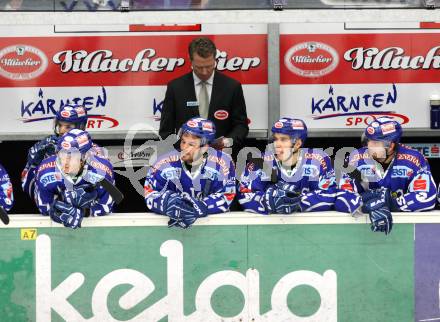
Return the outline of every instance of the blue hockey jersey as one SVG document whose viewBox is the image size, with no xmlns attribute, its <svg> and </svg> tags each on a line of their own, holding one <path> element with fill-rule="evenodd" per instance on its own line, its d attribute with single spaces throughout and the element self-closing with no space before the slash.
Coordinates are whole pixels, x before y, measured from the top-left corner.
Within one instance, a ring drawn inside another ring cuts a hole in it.
<svg viewBox="0 0 440 322">
<path fill-rule="evenodd" d="M 152 211 L 161 214 L 164 212 L 163 201 L 163 193 L 167 190 L 183 194 L 189 194 L 191 197 L 199 199 L 206 203 L 208 210 L 208 214 L 214 214 L 227 212 L 236 194 L 235 171 L 234 165 L 230 156 L 220 151 L 209 148 L 200 165 L 192 167 L 191 172 L 181 160 L 179 152 L 174 151 L 161 157 L 149 170 L 144 184 L 146 206 Z"/>
<path fill-rule="evenodd" d="M 56 157 L 52 156 L 44 160 L 38 169 L 36 180 L 36 184 L 35 197 L 38 208 L 43 215 L 49 215 L 49 211 L 52 204 L 55 200 L 65 201 L 64 194 L 65 191 L 72 191 L 76 187 L 91 187 L 103 178 L 105 178 L 114 184 L 114 177 L 113 168 L 110 162 L 106 159 L 95 157 L 88 161 L 80 175 L 74 180 L 64 174 L 58 166 L 56 161 Z M 102 186 L 98 185 L 95 188 L 98 192 L 96 200 L 90 208 L 90 216 L 101 216 L 106 215 L 112 212 L 114 201 L 107 191 Z"/>
<path fill-rule="evenodd" d="M 4 210 L 8 211 L 12 208 L 13 204 L 13 190 L 11 182 L 8 174 L 4 168 L 0 165 L 0 205 Z"/>
<path fill-rule="evenodd" d="M 335 175 L 328 155 L 320 149 L 302 148 L 296 164 L 292 169 L 288 170 L 281 166 L 273 153 L 266 153 L 263 157 L 263 169 L 252 161 L 248 164 L 240 180 L 238 197 L 240 203 L 245 211 L 265 214 L 269 213 L 265 200 L 265 193 L 268 188 L 274 185 L 287 184 L 289 191 L 294 191 L 301 196 L 301 211 L 321 211 L 330 210 L 334 204 L 336 189 Z M 271 179 L 273 170 L 276 174 L 275 182 Z"/>
<path fill-rule="evenodd" d="M 28 194 L 34 200 L 35 180 L 39 164 L 35 165 L 28 159 L 25 167 L 22 172 L 21 176 L 22 188 L 24 192 Z M 43 160 L 51 156 L 55 155 L 55 149 L 58 136 L 54 135 L 49 135 L 40 141 L 34 144 L 29 150 L 29 154 L 38 154 L 42 149 L 41 153 L 44 155 Z M 100 147 L 93 143 L 92 151 L 93 155 L 103 158 L 107 158 L 107 154 L 102 147 Z M 52 147 L 48 149 L 45 148 L 49 145 L 52 145 Z"/>
<path fill-rule="evenodd" d="M 399 143 L 397 146 L 397 153 L 387 168 L 383 169 L 382 165 L 371 158 L 366 147 L 359 149 L 353 151 L 350 155 L 348 164 L 352 167 L 356 168 L 358 174 L 354 176 L 355 171 L 348 175 L 343 175 L 339 183 L 339 187 L 343 190 L 356 192 L 360 194 L 368 190 L 378 189 L 382 187 L 390 189 L 392 198 L 392 211 L 426 211 L 434 208 L 436 201 L 436 187 L 427 160 L 419 152 Z"/>
</svg>

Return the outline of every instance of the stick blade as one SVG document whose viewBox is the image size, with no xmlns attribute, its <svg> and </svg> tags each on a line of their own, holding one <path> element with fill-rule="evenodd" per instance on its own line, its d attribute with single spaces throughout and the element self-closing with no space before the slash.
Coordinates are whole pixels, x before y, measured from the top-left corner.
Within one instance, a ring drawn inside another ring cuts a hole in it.
<svg viewBox="0 0 440 322">
<path fill-rule="evenodd" d="M 124 198 L 124 196 L 122 192 L 114 185 L 107 179 L 103 179 L 103 180 L 98 182 L 98 184 L 102 186 L 111 196 L 113 200 L 114 200 L 116 204 L 120 204 Z"/>
</svg>

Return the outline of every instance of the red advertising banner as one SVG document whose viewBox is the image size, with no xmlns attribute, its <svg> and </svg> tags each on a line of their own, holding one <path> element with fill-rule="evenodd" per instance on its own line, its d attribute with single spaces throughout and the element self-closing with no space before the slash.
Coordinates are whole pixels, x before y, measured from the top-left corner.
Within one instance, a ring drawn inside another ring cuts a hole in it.
<svg viewBox="0 0 440 322">
<path fill-rule="evenodd" d="M 129 86 L 164 85 L 171 80 L 191 70 L 187 50 L 189 42 L 196 36 L 188 35 L 132 36 L 106 36 L 35 37 L 22 37 L 0 38 L 0 87 L 57 87 L 80 86 Z M 217 46 L 217 69 L 245 84 L 267 84 L 267 34 L 241 35 L 227 35 L 211 35 Z"/>
<path fill-rule="evenodd" d="M 439 83 L 440 57 L 440 35 L 436 33 L 379 33 L 375 34 L 281 34 L 280 45 L 281 84 L 356 84 L 367 83 L 371 84 L 384 83 Z"/>
</svg>

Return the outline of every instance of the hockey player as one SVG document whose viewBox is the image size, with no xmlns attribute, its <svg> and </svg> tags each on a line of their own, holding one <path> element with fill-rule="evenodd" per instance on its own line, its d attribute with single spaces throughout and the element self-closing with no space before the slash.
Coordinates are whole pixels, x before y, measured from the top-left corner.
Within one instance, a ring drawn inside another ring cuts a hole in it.
<svg viewBox="0 0 440 322">
<path fill-rule="evenodd" d="M 11 182 L 8 174 L 4 168 L 4 167 L 0 165 L 0 205 L 4 210 L 8 212 L 12 208 L 13 204 L 13 190 Z"/>
<path fill-rule="evenodd" d="M 334 203 L 336 186 L 334 174 L 329 156 L 321 150 L 302 148 L 307 137 L 307 126 L 301 119 L 282 118 L 272 126 L 273 140 L 273 151 L 265 152 L 262 163 L 249 162 L 240 180 L 239 193 L 239 201 L 245 211 L 267 214 L 289 214 L 302 211 L 319 211 L 330 210 Z"/>
<path fill-rule="evenodd" d="M 41 162 L 47 157 L 55 155 L 55 151 L 58 138 L 72 129 L 76 129 L 85 130 L 87 121 L 87 114 L 86 110 L 83 106 L 75 105 L 65 105 L 56 113 L 54 121 L 54 134 L 50 135 L 33 145 L 29 150 L 26 166 L 22 172 L 22 189 L 34 200 L 35 178 L 36 172 Z M 101 157 L 106 157 L 106 154 L 104 150 L 96 145 L 94 145 L 93 150 L 95 154 Z"/>
<path fill-rule="evenodd" d="M 352 170 L 342 177 L 339 186 L 343 191 L 353 191 L 350 195 L 339 193 L 336 202 L 336 209 L 343 211 L 340 206 L 345 203 L 353 205 L 353 209 L 360 206 L 362 201 L 362 210 L 369 214 L 373 231 L 379 231 L 388 234 L 392 228 L 392 211 L 425 211 L 433 209 L 435 205 L 436 188 L 427 160 L 419 152 L 399 143 L 402 135 L 402 128 L 399 123 L 389 117 L 381 117 L 368 124 L 363 135 L 363 148 L 353 151 L 349 156 L 348 165 Z"/>
<path fill-rule="evenodd" d="M 150 168 L 145 181 L 145 199 L 147 207 L 152 211 L 170 217 L 169 227 L 176 226 L 183 228 L 188 228 L 195 222 L 197 218 L 228 211 L 236 192 L 235 183 L 235 168 L 229 155 L 208 146 L 215 138 L 215 126 L 213 122 L 199 117 L 191 119 L 184 124 L 179 131 L 180 143 L 180 151 L 174 151 L 163 156 Z"/>
<path fill-rule="evenodd" d="M 108 192 L 96 183 L 104 179 L 114 183 L 114 175 L 112 165 L 107 159 L 98 157 L 91 152 L 92 146 L 91 136 L 87 132 L 77 129 L 73 129 L 62 136 L 57 143 L 57 153 L 43 161 L 38 169 L 36 180 L 36 199 L 38 208 L 43 215 L 48 215 L 55 221 L 73 229 L 80 227 L 81 222 L 84 216 L 102 216 L 111 213 L 114 203 Z"/>
</svg>

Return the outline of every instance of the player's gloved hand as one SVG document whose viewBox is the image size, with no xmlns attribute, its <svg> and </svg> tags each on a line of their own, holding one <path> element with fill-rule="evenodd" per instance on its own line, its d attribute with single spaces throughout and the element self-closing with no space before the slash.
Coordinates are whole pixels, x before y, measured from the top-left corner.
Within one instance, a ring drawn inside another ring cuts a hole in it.
<svg viewBox="0 0 440 322">
<path fill-rule="evenodd" d="M 57 137 L 55 135 L 51 135 L 45 139 L 39 142 L 38 142 L 33 146 L 31 148 L 28 153 L 28 158 L 27 160 L 29 165 L 37 166 L 42 162 L 46 155 L 51 155 L 55 154 L 56 141 Z"/>
<path fill-rule="evenodd" d="M 270 186 L 266 191 L 265 196 L 266 206 L 270 213 L 285 214 L 289 214 L 301 211 L 301 207 L 300 204 L 301 198 L 300 196 L 290 197 L 288 195 L 284 190 L 277 189 L 276 186 Z"/>
<path fill-rule="evenodd" d="M 74 229 L 81 227 L 81 223 L 84 216 L 84 211 L 64 202 L 58 201 L 56 201 L 53 205 L 59 213 L 58 217 L 59 219 L 64 225 L 66 227 Z"/>
<path fill-rule="evenodd" d="M 365 192 L 361 194 L 362 198 L 363 205 L 361 210 L 366 213 L 370 213 L 371 211 L 379 209 L 383 207 L 390 209 L 391 203 L 391 198 L 390 191 L 386 188 L 380 188 L 382 189 L 370 190 Z"/>
<path fill-rule="evenodd" d="M 370 219 L 371 223 L 371 230 L 374 232 L 378 231 L 379 232 L 385 232 L 383 233 L 388 234 L 391 232 L 393 223 L 392 216 L 392 215 L 389 209 L 385 206 L 371 211 L 369 214 Z"/>
<path fill-rule="evenodd" d="M 74 187 L 76 188 L 72 191 L 64 191 L 64 199 L 67 203 L 72 205 L 78 208 L 90 208 L 95 201 L 98 195 L 97 190 L 90 186 L 83 185 L 85 186 Z"/>
<path fill-rule="evenodd" d="M 298 186 L 294 183 L 284 182 L 280 181 L 275 184 L 275 185 L 277 189 L 285 191 L 289 197 L 295 197 L 300 195 L 300 192 Z"/>
<path fill-rule="evenodd" d="M 180 218 L 180 212 L 178 212 L 176 206 L 177 204 L 177 200 L 181 198 L 180 197 L 178 193 L 172 192 L 167 190 L 164 194 L 162 213 L 162 214 L 168 216 L 169 218 L 179 220 Z"/>
<path fill-rule="evenodd" d="M 344 212 L 349 213 L 354 217 L 358 217 L 363 216 L 362 210 L 362 200 L 361 196 L 357 193 L 345 190 L 337 192 L 334 206 L 336 211 Z"/>
<path fill-rule="evenodd" d="M 202 217 L 206 217 L 208 214 L 208 207 L 205 202 L 189 196 L 184 194 L 181 199 L 178 201 L 177 206 L 181 212 L 183 222 L 189 226 L 193 224 L 198 218 Z"/>
</svg>

